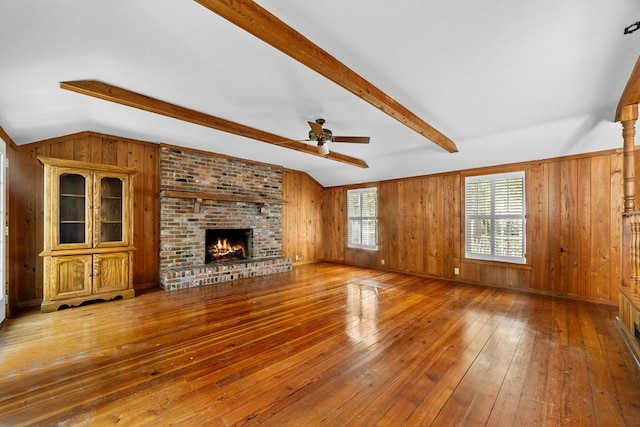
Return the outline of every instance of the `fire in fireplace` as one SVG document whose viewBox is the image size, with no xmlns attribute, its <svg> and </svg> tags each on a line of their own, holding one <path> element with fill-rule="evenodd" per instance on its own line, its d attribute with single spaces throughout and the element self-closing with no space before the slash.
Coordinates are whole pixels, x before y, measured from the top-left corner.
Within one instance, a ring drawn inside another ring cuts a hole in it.
<svg viewBox="0 0 640 427">
<path fill-rule="evenodd" d="M 205 235 L 205 262 L 206 264 L 247 259 L 251 257 L 252 233 L 252 229 L 207 229 Z"/>
</svg>

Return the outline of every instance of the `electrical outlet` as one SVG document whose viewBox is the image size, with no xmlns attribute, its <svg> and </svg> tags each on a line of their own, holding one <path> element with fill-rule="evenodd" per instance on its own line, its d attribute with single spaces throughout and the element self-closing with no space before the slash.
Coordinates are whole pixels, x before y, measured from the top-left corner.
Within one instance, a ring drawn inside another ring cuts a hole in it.
<svg viewBox="0 0 640 427">
<path fill-rule="evenodd" d="M 459 268 L 457 267 L 454 268 L 454 273 L 455 275 L 459 275 Z"/>
<path fill-rule="evenodd" d="M 385 265 L 385 259 L 381 259 L 381 265 Z"/>
</svg>

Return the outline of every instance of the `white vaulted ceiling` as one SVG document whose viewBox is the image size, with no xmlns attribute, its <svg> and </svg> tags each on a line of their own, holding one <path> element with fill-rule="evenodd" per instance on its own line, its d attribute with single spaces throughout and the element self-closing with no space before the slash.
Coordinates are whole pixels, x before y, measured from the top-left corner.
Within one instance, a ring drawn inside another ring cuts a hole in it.
<svg viewBox="0 0 640 427">
<path fill-rule="evenodd" d="M 640 20 L 640 3 L 636 0 L 541 0 L 537 1 L 489 0 L 409 0 L 398 2 L 375 0 L 276 1 L 261 0 L 257 3 L 452 140 L 459 150 L 451 154 L 382 111 L 192 0 L 0 0 L 0 125 L 18 145 L 86 130 L 199 149 L 278 165 L 307 172 L 325 186 L 374 181 L 622 147 L 621 126 L 613 122 L 616 105 L 640 51 L 640 31 L 624 35 L 624 29 Z M 59 88 L 62 81 L 97 80 L 147 96 L 295 140 L 307 138 L 307 121 L 322 117 L 335 135 L 369 135 L 371 144 L 331 144 L 330 150 L 364 160 L 370 168 L 359 168 Z"/>
</svg>

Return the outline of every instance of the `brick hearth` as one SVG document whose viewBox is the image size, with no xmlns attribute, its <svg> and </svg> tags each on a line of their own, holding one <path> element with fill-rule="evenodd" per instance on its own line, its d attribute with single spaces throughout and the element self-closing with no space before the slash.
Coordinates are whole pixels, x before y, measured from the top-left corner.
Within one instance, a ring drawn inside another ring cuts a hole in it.
<svg viewBox="0 0 640 427">
<path fill-rule="evenodd" d="M 274 274 L 283 273 L 291 271 L 291 259 L 283 257 L 278 257 L 274 258 L 257 259 L 238 261 L 231 263 L 209 264 L 197 267 L 185 267 L 173 269 L 169 269 L 161 272 L 161 278 L 162 288 L 166 290 L 175 290 L 201 286 L 212 285 L 241 279 Z"/>
</svg>

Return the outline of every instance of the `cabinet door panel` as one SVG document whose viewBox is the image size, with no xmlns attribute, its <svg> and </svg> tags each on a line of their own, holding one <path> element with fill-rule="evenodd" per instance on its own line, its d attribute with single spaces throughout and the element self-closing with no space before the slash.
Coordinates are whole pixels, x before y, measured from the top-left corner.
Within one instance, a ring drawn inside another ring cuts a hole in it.
<svg viewBox="0 0 640 427">
<path fill-rule="evenodd" d="M 127 230 L 129 225 L 128 208 L 129 201 L 128 196 L 129 178 L 128 174 L 106 173 L 97 172 L 95 175 L 95 199 L 96 203 L 95 222 L 95 247 L 110 247 L 127 245 L 129 237 Z"/>
<path fill-rule="evenodd" d="M 90 295 L 92 291 L 92 255 L 72 255 L 70 256 L 62 256 L 50 258 L 51 273 L 50 282 L 50 294 L 49 296 L 51 300 L 62 299 Z"/>
<path fill-rule="evenodd" d="M 129 262 L 130 252 L 120 252 L 116 253 L 94 254 L 94 293 L 100 293 L 128 289 L 130 286 Z"/>
<path fill-rule="evenodd" d="M 52 194 L 46 194 L 45 199 L 51 198 L 51 245 L 52 249 L 63 249 L 90 248 L 92 244 L 91 235 L 91 209 L 93 199 L 92 195 L 91 172 L 61 167 L 52 168 Z"/>
</svg>

